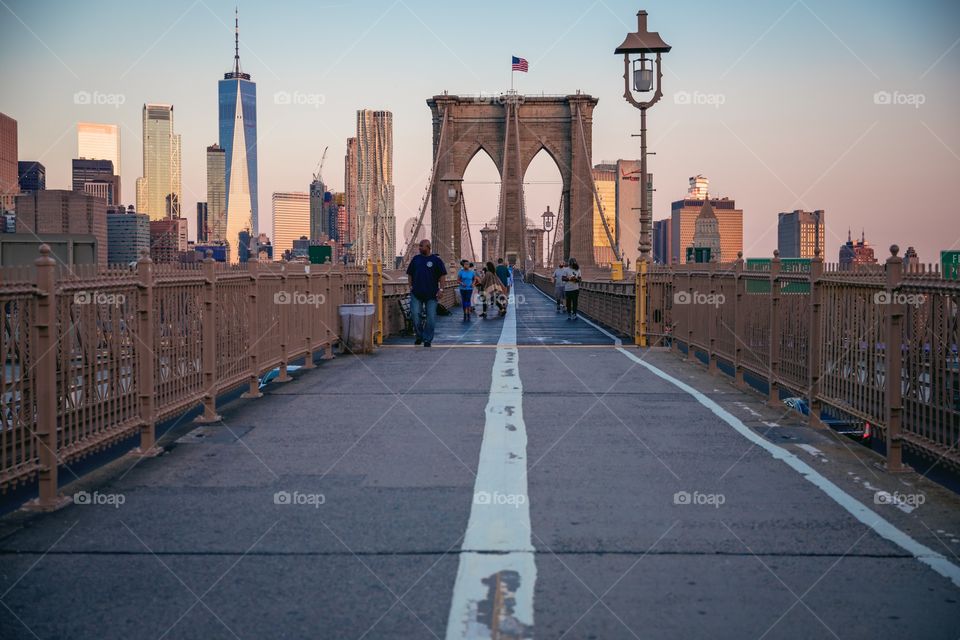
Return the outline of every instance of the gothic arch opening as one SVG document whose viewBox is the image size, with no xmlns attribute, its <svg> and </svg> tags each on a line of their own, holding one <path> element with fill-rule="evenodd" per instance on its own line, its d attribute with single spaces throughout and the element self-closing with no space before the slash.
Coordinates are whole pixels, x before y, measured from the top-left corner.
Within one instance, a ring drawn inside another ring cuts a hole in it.
<svg viewBox="0 0 960 640">
<path fill-rule="evenodd" d="M 500 174 L 493 159 L 483 146 L 479 146 L 468 162 L 464 171 L 462 184 L 463 204 L 466 208 L 474 254 L 472 258 L 475 262 L 483 260 L 483 235 L 481 230 L 487 223 L 496 224 L 501 182 Z M 462 242 L 461 256 L 471 260 L 469 244 Z"/>
<path fill-rule="evenodd" d="M 546 148 L 541 147 L 527 166 L 523 179 L 524 191 L 524 206 L 527 219 L 527 252 L 531 257 L 536 256 L 537 266 L 544 266 L 549 257 L 550 245 L 554 238 L 554 231 L 543 231 L 543 214 L 549 206 L 551 213 L 557 214 L 560 204 L 563 191 L 563 181 L 559 165 Z M 557 218 L 553 217 L 553 228 L 556 229 Z"/>
</svg>

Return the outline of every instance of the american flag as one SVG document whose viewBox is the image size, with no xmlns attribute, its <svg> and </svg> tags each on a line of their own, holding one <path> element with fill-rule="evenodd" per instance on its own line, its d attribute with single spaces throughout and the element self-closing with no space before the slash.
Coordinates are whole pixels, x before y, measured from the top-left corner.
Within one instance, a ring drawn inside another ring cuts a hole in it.
<svg viewBox="0 0 960 640">
<path fill-rule="evenodd" d="M 528 63 L 526 59 L 513 56 L 512 59 L 512 71 L 528 72 Z"/>
</svg>

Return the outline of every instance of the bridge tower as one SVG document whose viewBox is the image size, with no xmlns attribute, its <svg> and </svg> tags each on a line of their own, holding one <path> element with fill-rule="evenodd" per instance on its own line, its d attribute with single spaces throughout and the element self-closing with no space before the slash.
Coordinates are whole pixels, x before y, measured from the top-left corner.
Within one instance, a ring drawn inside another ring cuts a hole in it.
<svg viewBox="0 0 960 640">
<path fill-rule="evenodd" d="M 434 96 L 426 101 L 432 112 L 434 169 L 421 217 L 429 197 L 431 208 L 431 230 L 433 248 L 445 261 L 458 259 L 462 254 L 462 180 L 470 161 L 481 149 L 489 155 L 500 173 L 501 191 L 499 202 L 497 256 L 525 265 L 523 178 L 530 162 L 544 148 L 557 165 L 562 178 L 563 254 L 575 256 L 583 267 L 593 265 L 593 208 L 594 190 L 591 170 L 592 115 L 598 99 L 582 93 L 561 96 L 529 96 L 509 93 L 498 96 L 470 97 L 445 94 Z M 488 212 L 477 211 L 474 204 L 474 218 L 489 219 Z"/>
</svg>

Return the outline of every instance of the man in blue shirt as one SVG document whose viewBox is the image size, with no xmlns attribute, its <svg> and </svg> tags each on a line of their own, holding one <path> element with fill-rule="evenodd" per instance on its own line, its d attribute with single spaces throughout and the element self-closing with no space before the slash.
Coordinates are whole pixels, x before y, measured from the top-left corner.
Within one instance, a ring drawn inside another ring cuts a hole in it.
<svg viewBox="0 0 960 640">
<path fill-rule="evenodd" d="M 431 253 L 431 240 L 425 239 L 419 242 L 419 254 L 413 257 L 406 271 L 411 289 L 410 300 L 410 309 L 416 335 L 415 345 L 422 344 L 426 347 L 430 347 L 434 336 L 437 304 L 442 288 L 441 280 L 447 273 L 443 263 L 438 255 Z M 421 324 L 421 315 L 425 309 L 426 320 Z"/>
<path fill-rule="evenodd" d="M 498 258 L 498 263 L 495 269 L 496 275 L 501 282 L 505 293 L 505 298 L 509 300 L 510 288 L 512 284 L 510 270 L 504 263 L 503 258 Z M 504 307 L 500 312 L 500 316 L 505 315 L 506 311 Z"/>
</svg>

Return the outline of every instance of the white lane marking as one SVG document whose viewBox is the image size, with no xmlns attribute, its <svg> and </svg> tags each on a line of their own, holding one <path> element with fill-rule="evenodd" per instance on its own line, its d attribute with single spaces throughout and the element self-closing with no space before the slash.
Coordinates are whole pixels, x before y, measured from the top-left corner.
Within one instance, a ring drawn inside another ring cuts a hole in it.
<svg viewBox="0 0 960 640">
<path fill-rule="evenodd" d="M 733 404 L 748 412 L 755 417 L 759 417 L 762 415 L 756 411 L 745 403 L 743 402 L 734 402 Z"/>
<path fill-rule="evenodd" d="M 811 445 L 807 444 L 797 444 L 796 446 L 822 462 L 826 462 L 828 461 L 825 455 L 822 451 L 815 447 Z"/>
<path fill-rule="evenodd" d="M 472 504 L 467 529 L 462 546 L 446 633 L 447 640 L 493 638 L 493 630 L 482 620 L 481 603 L 486 611 L 496 608 L 499 612 L 498 630 L 514 629 L 516 638 L 531 638 L 533 634 L 533 604 L 536 569 L 532 540 L 527 487 L 527 440 L 523 412 L 515 306 L 510 305 L 497 346 Z"/>
<path fill-rule="evenodd" d="M 732 427 L 741 435 L 766 451 L 775 459 L 782 461 L 812 483 L 863 524 L 874 530 L 877 534 L 903 549 L 960 588 L 960 568 L 941 554 L 915 540 L 823 476 L 795 455 L 783 448 L 770 442 L 754 432 L 715 402 L 689 385 L 664 372 L 621 347 L 619 351 L 656 375 L 690 394 L 700 403 Z"/>
</svg>

